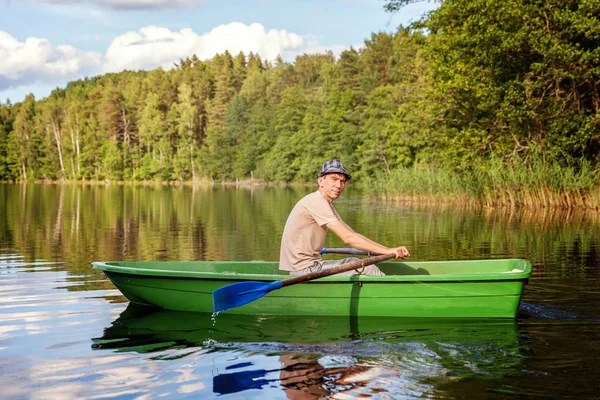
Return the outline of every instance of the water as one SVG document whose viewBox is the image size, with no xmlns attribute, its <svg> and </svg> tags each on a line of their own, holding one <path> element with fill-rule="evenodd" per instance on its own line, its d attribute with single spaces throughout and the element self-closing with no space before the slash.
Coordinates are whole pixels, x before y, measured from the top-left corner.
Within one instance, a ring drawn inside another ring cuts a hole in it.
<svg viewBox="0 0 600 400">
<path fill-rule="evenodd" d="M 195 314 L 131 306 L 100 272 L 89 267 L 96 260 L 274 260 L 278 258 L 279 240 L 287 214 L 296 200 L 313 188 L 219 188 L 52 185 L 0 185 L 0 388 L 0 399 L 83 398 L 153 399 L 168 396 L 172 398 L 276 399 L 351 398 L 397 399 L 412 398 L 595 398 L 600 388 L 600 300 L 599 219 L 597 213 L 524 213 L 495 210 L 464 210 L 453 208 L 419 208 L 369 201 L 358 191 L 347 191 L 337 203 L 338 211 L 354 229 L 387 244 L 407 244 L 414 260 L 472 259 L 514 257 L 531 259 L 534 269 L 516 320 L 429 320 L 384 318 L 243 316 Z M 327 247 L 345 247 L 331 236 Z"/>
</svg>

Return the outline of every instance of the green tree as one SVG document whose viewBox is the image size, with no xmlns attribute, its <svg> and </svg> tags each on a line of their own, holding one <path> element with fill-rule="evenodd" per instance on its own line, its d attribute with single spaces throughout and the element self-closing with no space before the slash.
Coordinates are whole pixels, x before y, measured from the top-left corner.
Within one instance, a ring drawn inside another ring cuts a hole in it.
<svg viewBox="0 0 600 400">
<path fill-rule="evenodd" d="M 58 163 L 58 178 L 65 180 L 67 176 L 65 165 L 65 158 L 70 156 L 64 152 L 64 123 L 66 119 L 65 94 L 65 90 L 59 89 L 55 89 L 48 98 L 40 104 L 40 119 L 41 117 L 49 151 L 46 156 L 46 169 L 53 178 L 57 168 L 55 164 Z"/>
<path fill-rule="evenodd" d="M 90 112 L 88 116 L 84 120 L 82 128 L 81 137 L 80 160 L 81 168 L 80 172 L 82 179 L 89 179 L 96 180 L 104 178 L 102 167 L 103 162 L 102 159 L 104 154 L 113 150 L 108 146 L 104 145 L 107 141 L 102 129 L 101 125 L 95 114 Z M 113 146 L 116 142 L 113 138 Z M 107 167 L 111 167 L 110 163 L 108 163 Z"/>
<path fill-rule="evenodd" d="M 556 0 L 528 2 L 513 0 L 499 3 L 482 0 L 447 0 L 421 24 L 429 33 L 426 51 L 431 67 L 431 89 L 428 100 L 438 106 L 435 112 L 440 134 L 433 138 L 434 153 L 449 164 L 465 168 L 475 165 L 495 154 L 507 163 L 518 163 L 528 159 L 532 152 L 541 149 L 547 159 L 573 166 L 578 165 L 581 157 L 596 163 L 600 144 L 598 106 L 600 99 L 597 83 L 600 75 L 600 63 L 593 61 L 600 42 L 600 4 L 599 0 L 567 1 Z M 392 7 L 409 3 L 401 1 L 389 3 Z"/>
<path fill-rule="evenodd" d="M 208 114 L 207 107 L 211 98 L 214 96 L 214 73 L 209 63 L 201 61 L 193 57 L 192 59 L 193 65 L 188 74 L 189 76 L 189 82 L 185 81 L 192 87 L 192 94 L 195 99 L 195 103 L 197 107 L 198 117 L 198 125 L 199 141 L 202 142 L 206 134 L 206 130 L 208 122 Z"/>
<path fill-rule="evenodd" d="M 16 109 L 12 133 L 9 140 L 12 142 L 9 146 L 15 151 L 15 155 L 20 171 L 20 179 L 26 181 L 31 178 L 35 178 L 35 174 L 39 163 L 39 152 L 40 138 L 35 129 L 35 117 L 36 113 L 35 106 L 35 99 L 33 95 L 29 94 L 22 103 L 15 105 Z"/>
<path fill-rule="evenodd" d="M 357 156 L 360 160 L 360 169 L 356 177 L 365 177 L 384 170 L 389 176 L 394 169 L 410 166 L 414 163 L 420 152 L 427 154 L 426 144 L 429 137 L 436 134 L 429 128 L 433 124 L 426 94 L 428 89 L 427 81 L 428 65 L 423 55 L 423 36 L 401 27 L 392 39 L 392 54 L 387 60 L 386 79 L 390 83 L 379 86 L 368 93 L 360 141 L 357 147 Z"/>
<path fill-rule="evenodd" d="M 268 77 L 269 85 L 267 88 L 267 99 L 270 104 L 278 104 L 281 100 L 282 93 L 287 89 L 296 85 L 297 78 L 292 64 L 285 62 L 281 57 L 277 57 L 274 67 L 266 71 Z"/>
<path fill-rule="evenodd" d="M 339 73 L 339 79 L 337 84 L 337 88 L 342 91 L 348 89 L 355 93 L 362 92 L 361 90 L 359 76 L 360 78 L 361 63 L 360 65 L 361 57 L 357 50 L 351 48 L 350 50 L 346 50 L 341 53 L 337 66 Z"/>
<path fill-rule="evenodd" d="M 233 167 L 233 173 L 236 178 L 246 177 L 253 174 L 257 165 L 268 151 L 272 148 L 274 141 L 271 125 L 272 113 L 272 108 L 268 101 L 268 90 L 269 84 L 268 75 L 258 63 L 250 64 L 248 75 L 238 95 L 231 101 L 226 123 L 228 131 L 228 139 L 235 147 L 237 152 Z"/>
<path fill-rule="evenodd" d="M 121 112 L 120 116 L 122 129 L 122 136 L 117 139 L 122 153 L 123 179 L 130 180 L 134 174 L 134 169 L 133 160 L 135 149 L 138 144 L 139 139 L 139 135 L 137 123 L 140 111 L 144 106 L 144 101 L 148 92 L 142 83 L 146 75 L 145 71 L 137 72 L 125 71 L 119 75 L 118 90 L 122 95 Z"/>
<path fill-rule="evenodd" d="M 365 41 L 365 46 L 362 50 L 360 62 L 360 74 L 359 78 L 362 89 L 368 94 L 377 87 L 390 83 L 389 76 L 389 63 L 394 51 L 393 40 L 393 36 L 387 33 L 381 32 L 379 33 L 372 33 L 371 38 Z"/>
<path fill-rule="evenodd" d="M 323 76 L 322 74 L 324 67 L 330 66 L 335 63 L 335 59 L 331 51 L 324 54 L 304 54 L 295 58 L 294 72 L 298 83 L 303 89 L 308 90 L 313 87 L 312 91 L 323 83 Z"/>
<path fill-rule="evenodd" d="M 166 117 L 163 112 L 161 103 L 157 93 L 149 92 L 146 98 L 145 106 L 142 109 L 138 124 L 139 128 L 139 143 L 145 154 L 142 162 L 141 179 L 153 178 L 163 176 L 162 169 L 171 164 L 171 150 L 169 141 L 167 135 L 167 130 Z"/>
<path fill-rule="evenodd" d="M 11 154 L 9 146 L 9 140 L 10 134 L 13 129 L 13 124 L 14 118 L 11 109 L 10 104 L 0 104 L 0 181 L 15 180 L 17 177 L 16 171 L 18 167 L 15 163 L 14 154 Z"/>
<path fill-rule="evenodd" d="M 76 88 L 72 87 L 71 90 L 67 90 L 67 95 L 66 116 L 64 121 L 63 130 L 67 134 L 66 146 L 69 150 L 70 159 L 67 156 L 67 164 L 70 165 L 69 171 L 70 178 L 75 179 L 81 177 L 81 158 L 82 138 L 85 121 L 89 118 L 90 110 L 90 105 L 89 100 L 85 93 L 86 89 L 82 86 Z"/>
<path fill-rule="evenodd" d="M 212 66 L 215 72 L 214 85 L 214 94 L 208 103 L 207 112 L 208 118 L 207 127 L 200 159 L 201 159 L 202 168 L 206 175 L 214 179 L 226 180 L 232 178 L 232 160 L 234 151 L 233 144 L 229 139 L 227 135 L 227 129 L 225 121 L 230 102 L 236 93 L 236 80 L 234 74 L 234 64 L 231 56 L 227 51 L 222 55 L 218 55 L 213 58 L 212 62 Z"/>
<path fill-rule="evenodd" d="M 122 180 L 123 176 L 123 159 L 120 144 L 113 138 L 109 138 L 108 140 L 104 140 L 101 147 L 102 163 L 102 175 L 97 176 L 108 181 L 115 180 Z"/>
<path fill-rule="evenodd" d="M 253 132 L 250 132 L 248 121 L 249 114 L 248 103 L 245 97 L 238 95 L 233 98 L 229 105 L 225 121 L 227 131 L 224 140 L 224 145 L 228 148 L 231 153 L 231 157 L 228 157 L 228 162 L 232 163 L 231 173 L 234 178 L 242 178 L 249 174 L 252 169 L 255 155 L 256 143 L 252 140 Z"/>
<path fill-rule="evenodd" d="M 233 60 L 233 72 L 235 91 L 236 93 L 240 91 L 246 79 L 247 72 L 247 68 L 246 57 L 243 52 L 239 52 L 237 56 Z"/>
<path fill-rule="evenodd" d="M 326 110 L 326 105 L 324 101 L 318 101 L 314 99 L 309 102 L 304 115 L 301 129 L 296 132 L 292 135 L 288 144 L 295 152 L 296 156 L 293 161 L 292 166 L 295 171 L 295 175 L 294 180 L 303 182 L 314 181 L 316 167 L 325 157 L 325 153 L 331 144 L 327 139 L 329 135 L 328 128 L 328 122 L 324 117 Z"/>
<path fill-rule="evenodd" d="M 177 102 L 173 105 L 170 114 L 170 120 L 175 131 L 175 153 L 173 163 L 173 170 L 174 178 L 182 180 L 192 179 L 197 181 L 198 177 L 198 161 L 197 161 L 199 146 L 199 129 L 198 110 L 195 105 L 190 86 L 186 84 L 182 84 L 179 88 L 179 93 Z"/>
<path fill-rule="evenodd" d="M 298 156 L 303 153 L 302 146 L 292 146 L 292 138 L 299 133 L 303 125 L 303 121 L 308 105 L 308 103 L 302 91 L 299 87 L 290 87 L 283 92 L 281 102 L 275 111 L 274 122 L 274 135 L 275 142 L 261 162 L 259 169 L 259 176 L 267 180 L 290 182 L 296 177 L 297 172 L 294 167 L 294 162 Z"/>
<path fill-rule="evenodd" d="M 215 72 L 214 94 L 210 102 L 208 110 L 208 119 L 211 126 L 219 127 L 221 131 L 224 131 L 224 121 L 227 111 L 228 104 L 236 93 L 236 80 L 234 74 L 234 64 L 231 56 L 227 51 L 222 55 L 217 55 L 212 61 Z"/>
</svg>

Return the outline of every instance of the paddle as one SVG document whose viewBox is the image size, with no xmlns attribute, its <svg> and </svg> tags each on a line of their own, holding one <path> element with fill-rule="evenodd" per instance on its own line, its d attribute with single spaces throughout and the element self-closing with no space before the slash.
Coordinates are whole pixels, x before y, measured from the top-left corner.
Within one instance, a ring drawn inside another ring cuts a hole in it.
<svg viewBox="0 0 600 400">
<path fill-rule="evenodd" d="M 326 254 L 338 254 L 357 255 L 376 256 L 382 254 L 377 253 L 373 253 L 362 250 L 355 249 L 353 248 L 323 248 L 320 253 L 321 255 Z"/>
<path fill-rule="evenodd" d="M 218 312 L 237 307 L 251 302 L 261 298 L 271 291 L 295 284 L 360 268 L 393 258 L 396 256 L 392 253 L 369 258 L 357 260 L 335 267 L 322 270 L 318 272 L 311 273 L 273 282 L 251 281 L 235 283 L 230 285 L 225 286 L 213 291 L 213 306 L 214 312 Z"/>
</svg>

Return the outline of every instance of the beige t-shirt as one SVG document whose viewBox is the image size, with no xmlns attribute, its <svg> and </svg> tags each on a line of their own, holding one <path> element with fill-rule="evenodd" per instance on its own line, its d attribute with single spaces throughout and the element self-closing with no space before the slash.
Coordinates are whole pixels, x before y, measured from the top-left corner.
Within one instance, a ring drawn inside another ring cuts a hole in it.
<svg viewBox="0 0 600 400">
<path fill-rule="evenodd" d="M 306 196 L 299 201 L 292 210 L 287 220 L 283 233 L 280 252 L 280 270 L 297 271 L 312 266 L 314 262 L 321 260 L 320 253 L 323 247 L 328 230 L 326 224 L 342 219 L 333 206 L 323 196 L 317 191 Z"/>
</svg>

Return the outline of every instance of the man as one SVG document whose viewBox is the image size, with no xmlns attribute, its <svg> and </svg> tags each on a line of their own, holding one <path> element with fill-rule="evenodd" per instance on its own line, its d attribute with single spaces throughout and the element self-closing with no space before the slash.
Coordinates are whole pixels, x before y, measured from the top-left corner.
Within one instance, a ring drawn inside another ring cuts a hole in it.
<svg viewBox="0 0 600 400">
<path fill-rule="evenodd" d="M 280 253 L 280 269 L 288 271 L 295 276 L 318 271 L 324 268 L 331 268 L 351 261 L 356 258 L 348 258 L 341 260 L 321 260 L 320 252 L 323 247 L 328 230 L 332 231 L 348 245 L 354 248 L 374 253 L 387 254 L 394 253 L 395 258 L 404 258 L 410 255 L 406 247 L 388 248 L 356 232 L 343 221 L 332 204 L 343 192 L 347 182 L 351 177 L 346 171 L 339 159 L 333 159 L 324 163 L 320 172 L 317 176 L 318 184 L 318 190 L 302 198 L 291 211 L 285 226 L 282 238 Z M 356 271 L 350 271 L 339 275 L 347 275 L 362 274 L 374 276 L 380 276 L 385 275 L 376 265 L 371 265 Z"/>
</svg>

